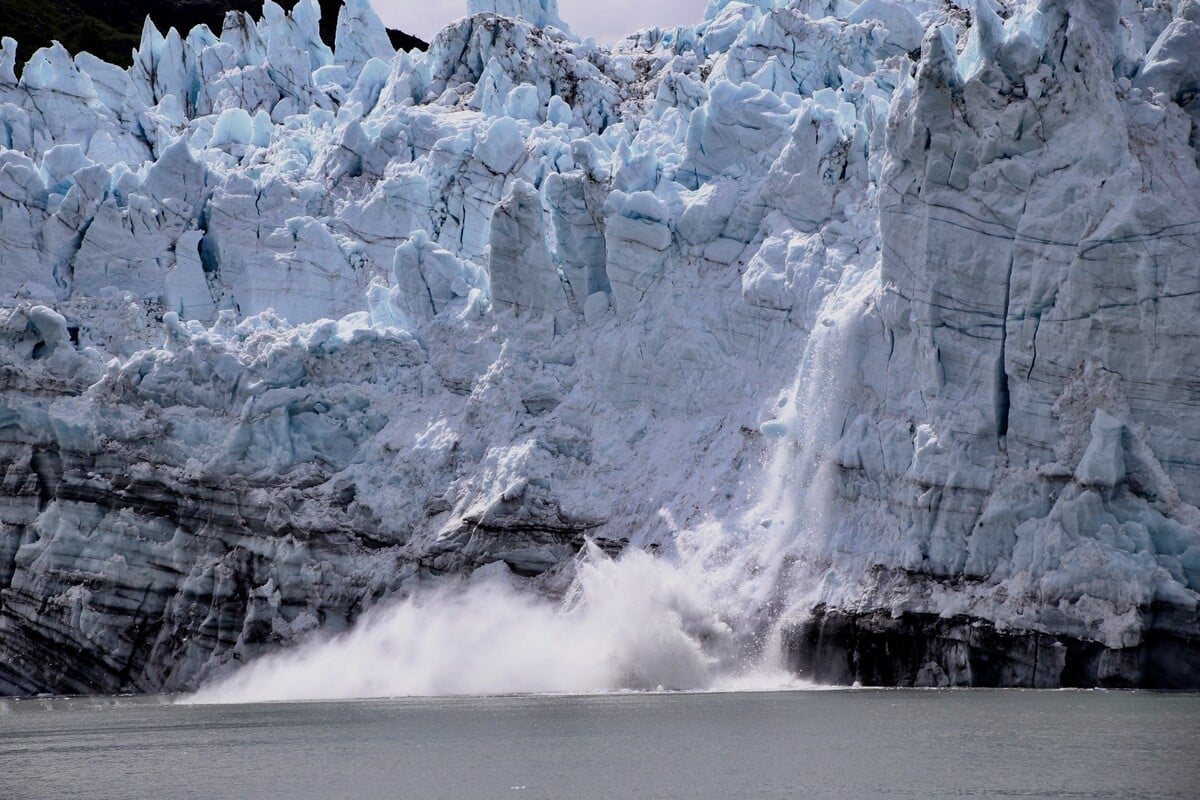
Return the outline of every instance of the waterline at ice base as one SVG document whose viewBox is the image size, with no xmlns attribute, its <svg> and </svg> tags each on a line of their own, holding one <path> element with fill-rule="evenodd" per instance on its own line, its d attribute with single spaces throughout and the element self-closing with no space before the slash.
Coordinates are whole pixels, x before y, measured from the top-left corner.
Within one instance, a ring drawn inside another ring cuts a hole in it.
<svg viewBox="0 0 1200 800">
<path fill-rule="evenodd" d="M 290 13 L 267 1 L 261 19 L 230 13 L 221 30 L 145 30 L 129 70 L 57 46 L 30 53 L 8 38 L 0 49 L 0 694 L 197 693 L 198 701 L 828 685 L 1200 687 L 1200 4 L 1194 0 L 711 0 L 698 25 L 640 31 L 610 46 L 575 36 L 552 0 L 472 0 L 426 51 L 396 52 L 367 0 L 346 2 L 333 48 L 321 41 L 316 0 L 301 0 Z"/>
</svg>

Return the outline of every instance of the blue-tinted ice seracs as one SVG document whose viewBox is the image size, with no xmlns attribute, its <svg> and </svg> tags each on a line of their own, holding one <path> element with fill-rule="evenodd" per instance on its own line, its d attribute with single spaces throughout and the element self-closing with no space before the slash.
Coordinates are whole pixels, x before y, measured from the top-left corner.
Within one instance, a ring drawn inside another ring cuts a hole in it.
<svg viewBox="0 0 1200 800">
<path fill-rule="evenodd" d="M 656 546 L 661 558 L 706 558 L 719 610 L 745 652 L 772 646 L 801 674 L 839 682 L 1198 685 L 1200 667 L 1200 5 L 1193 0 L 875 0 L 711 1 L 698 26 L 643 30 L 610 47 L 577 38 L 549 0 L 470 0 L 470 15 L 441 31 L 427 53 L 394 52 L 367 0 L 346 3 L 332 50 L 319 40 L 317 3 L 302 0 L 289 15 L 268 1 L 262 21 L 231 13 L 220 32 L 146 29 L 129 71 L 55 47 L 31 54 L 16 78 L 17 42 L 0 48 L 0 687 L 7 693 L 181 690 L 318 628 L 343 629 L 373 604 L 436 577 L 506 566 L 542 592 L 564 592 L 587 536 L 608 551 Z"/>
</svg>

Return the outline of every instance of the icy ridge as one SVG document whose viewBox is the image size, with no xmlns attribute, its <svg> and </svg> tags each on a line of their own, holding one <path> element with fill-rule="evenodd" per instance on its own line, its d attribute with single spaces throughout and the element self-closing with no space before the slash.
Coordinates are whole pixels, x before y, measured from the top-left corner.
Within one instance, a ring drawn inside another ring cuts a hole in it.
<svg viewBox="0 0 1200 800">
<path fill-rule="evenodd" d="M 563 593 L 588 536 L 610 552 L 654 546 L 664 558 L 714 560 L 730 570 L 729 623 L 761 651 L 763 625 L 782 620 L 785 646 L 803 649 L 810 612 L 970 620 L 1128 653 L 1165 637 L 1196 653 L 1200 552 L 1200 357 L 1194 321 L 1200 312 L 1197 3 L 1173 2 L 812 0 L 710 3 L 698 26 L 640 31 L 608 49 L 574 37 L 551 0 L 475 3 L 423 53 L 395 53 L 366 0 L 343 8 L 334 51 L 319 42 L 317 3 L 303 0 L 290 15 L 268 2 L 262 21 L 231 13 L 220 33 L 146 30 L 130 71 L 55 47 L 34 53 L 16 78 L 16 42 L 0 47 L 0 464 L 0 688 L 12 692 L 182 689 L 313 630 L 345 628 L 366 608 L 430 579 L 503 563 L 540 591 Z M 1092 665 L 1092 682 L 1171 682 L 1134 657 Z M 936 651 L 916 664 L 923 682 L 972 682 L 970 671 Z M 1076 667 L 1061 661 L 1005 680 L 1057 683 Z"/>
</svg>

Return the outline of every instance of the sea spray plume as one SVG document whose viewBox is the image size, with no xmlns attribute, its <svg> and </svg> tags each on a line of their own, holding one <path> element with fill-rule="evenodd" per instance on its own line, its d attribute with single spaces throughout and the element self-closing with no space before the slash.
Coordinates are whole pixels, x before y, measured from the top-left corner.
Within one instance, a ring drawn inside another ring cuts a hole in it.
<svg viewBox="0 0 1200 800">
<path fill-rule="evenodd" d="M 292 651 L 266 656 L 199 691 L 185 702 L 210 703 L 393 696 L 598 691 L 625 689 L 701 689 L 711 686 L 716 659 L 709 653 L 726 645 L 730 633 L 711 608 L 709 596 L 669 563 L 638 551 L 613 560 L 592 545 L 581 561 L 576 586 L 566 601 L 561 603 L 515 588 L 505 569 L 485 568 L 463 584 L 433 588 L 368 613 L 351 632 L 331 638 L 319 638 Z"/>
</svg>

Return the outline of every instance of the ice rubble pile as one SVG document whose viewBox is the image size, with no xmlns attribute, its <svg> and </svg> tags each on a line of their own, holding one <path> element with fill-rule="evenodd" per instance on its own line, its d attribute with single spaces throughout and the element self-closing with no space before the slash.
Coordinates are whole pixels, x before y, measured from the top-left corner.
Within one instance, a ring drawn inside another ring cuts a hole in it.
<svg viewBox="0 0 1200 800">
<path fill-rule="evenodd" d="M 794 601 L 784 638 L 793 666 L 824 677 L 902 682 L 1185 682 L 1200 654 L 1200 360 L 1196 322 L 1200 307 L 1200 5 L 1192 0 L 911 0 L 711 0 L 700 25 L 641 31 L 608 48 L 573 36 L 552 0 L 470 0 L 469 15 L 441 32 L 427 54 L 394 52 L 367 0 L 348 0 L 332 51 L 319 41 L 317 3 L 302 0 L 289 15 L 268 1 L 262 21 L 230 13 L 220 33 L 146 30 L 129 71 L 55 47 L 34 53 L 16 78 L 17 43 L 0 47 L 0 598 L 0 688 L 10 692 L 179 689 L 318 626 L 342 628 L 373 602 L 426 578 L 502 561 L 547 591 L 562 590 L 586 535 L 609 549 L 654 545 L 669 554 L 675 533 L 712 521 L 772 530 L 801 564 L 748 619 Z M 873 671 L 873 646 L 904 640 L 913 662 Z M 987 663 L 981 626 L 1011 654 Z"/>
</svg>

